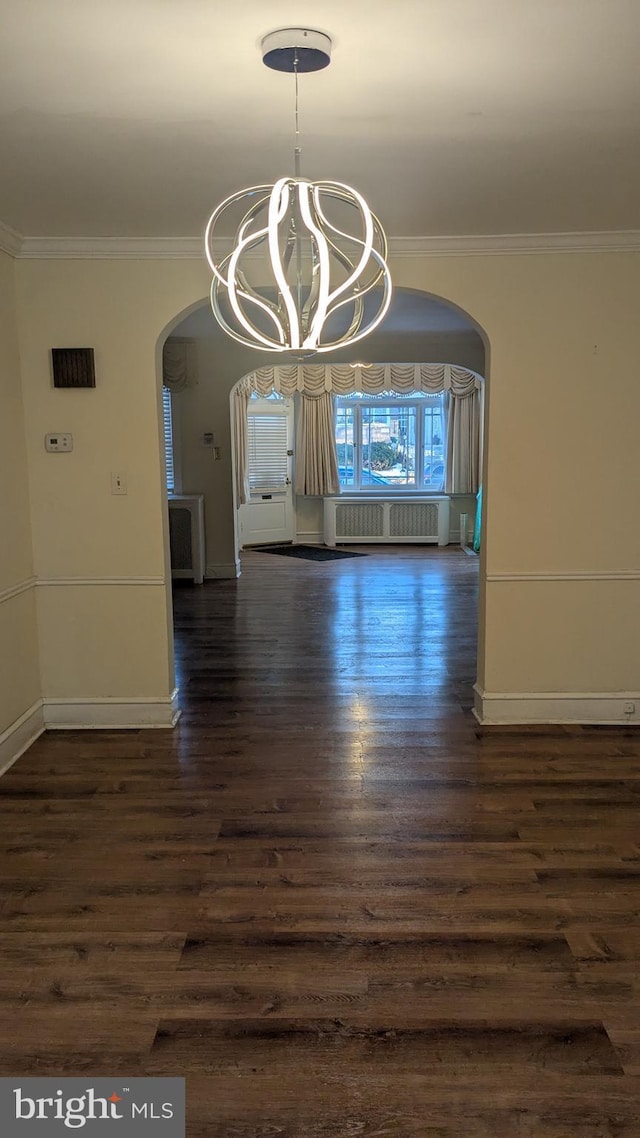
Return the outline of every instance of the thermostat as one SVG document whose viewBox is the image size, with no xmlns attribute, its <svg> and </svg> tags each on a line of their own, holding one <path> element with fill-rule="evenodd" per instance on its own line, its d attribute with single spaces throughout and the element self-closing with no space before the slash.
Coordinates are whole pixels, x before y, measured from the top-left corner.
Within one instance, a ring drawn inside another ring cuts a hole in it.
<svg viewBox="0 0 640 1138">
<path fill-rule="evenodd" d="M 45 435 L 45 447 L 48 452 L 70 452 L 73 448 L 73 439 L 72 434 L 59 432 Z"/>
</svg>

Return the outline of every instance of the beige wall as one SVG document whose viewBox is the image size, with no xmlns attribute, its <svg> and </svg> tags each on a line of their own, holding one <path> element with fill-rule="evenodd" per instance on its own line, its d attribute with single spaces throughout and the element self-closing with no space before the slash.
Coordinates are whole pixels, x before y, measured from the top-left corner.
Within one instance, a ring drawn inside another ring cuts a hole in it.
<svg viewBox="0 0 640 1138">
<path fill-rule="evenodd" d="M 176 262 L 160 272 L 154 262 L 92 261 L 25 261 L 17 262 L 20 343 L 32 506 L 32 522 L 44 701 L 70 701 L 69 722 L 79 722 L 88 701 L 148 703 L 150 720 L 164 718 L 156 709 L 169 706 L 173 684 L 172 636 L 165 571 L 166 521 L 157 375 L 158 338 L 163 328 L 188 301 L 199 273 Z M 87 390 L 55 390 L 50 376 L 50 347 L 89 346 L 95 350 L 96 388 Z M 43 446 L 44 434 L 53 431 L 71 431 L 75 445 L 71 454 L 47 454 Z M 111 495 L 111 471 L 125 473 L 128 489 L 126 496 Z M 198 293 L 206 286 L 205 274 L 195 288 Z M 190 279 L 189 289 L 181 287 L 181 275 Z"/>
<path fill-rule="evenodd" d="M 36 630 L 29 506 L 29 494 L 23 408 L 20 384 L 13 259 L 0 252 L 0 486 L 0 686 L 0 740 L 40 699 L 40 686 Z M 0 747 L 0 768 L 3 764 L 3 753 Z"/>
<path fill-rule="evenodd" d="M 640 282 L 640 255 L 632 253 L 576 253 L 535 255 L 402 258 L 392 265 L 396 283 L 426 290 L 460 305 L 482 325 L 491 344 L 485 494 L 488 508 L 483 561 L 487 622 L 481 637 L 479 680 L 486 699 L 479 709 L 490 717 L 491 697 L 550 696 L 610 697 L 609 716 L 622 719 L 622 693 L 638 693 L 637 646 L 640 641 L 640 606 L 633 602 L 640 573 L 640 528 L 637 523 L 637 424 L 640 419 L 640 388 L 636 379 L 636 305 Z M 155 347 L 163 329 L 207 294 L 207 272 L 199 261 L 86 260 L 17 262 L 18 299 L 36 571 L 42 577 L 138 578 L 135 589 L 121 585 L 66 585 L 65 602 L 71 612 L 82 588 L 93 589 L 92 600 L 83 599 L 84 625 L 73 632 L 55 617 L 61 585 L 40 588 L 42 647 L 47 690 L 67 696 L 167 694 L 171 683 L 164 585 L 143 582 L 164 575 L 164 520 Z M 208 563 L 225 565 L 234 562 L 233 523 L 230 509 L 229 392 L 236 380 L 262 358 L 221 338 L 209 358 L 210 414 L 198 429 L 213 430 L 223 449 L 222 462 L 190 471 L 184 489 L 211 488 L 220 511 L 208 518 Z M 94 346 L 98 389 L 86 392 L 53 392 L 49 376 L 48 349 L 52 346 Z M 73 455 L 45 456 L 41 440 L 47 430 L 72 430 L 76 443 Z M 121 500 L 110 496 L 109 472 L 126 469 L 130 494 Z M 140 658 L 134 648 L 141 635 L 152 637 L 153 651 Z M 132 666 L 124 673 L 118 661 L 128 655 Z M 114 590 L 107 606 L 101 588 Z M 140 607 L 140 596 L 160 598 Z"/>
</svg>

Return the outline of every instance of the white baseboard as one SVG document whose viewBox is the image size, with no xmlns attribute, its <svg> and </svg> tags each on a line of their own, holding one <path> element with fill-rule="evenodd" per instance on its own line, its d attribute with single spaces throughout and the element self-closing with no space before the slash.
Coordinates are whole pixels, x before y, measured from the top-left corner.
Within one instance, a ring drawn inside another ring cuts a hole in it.
<svg viewBox="0 0 640 1138">
<path fill-rule="evenodd" d="M 640 726 L 640 692 L 588 693 L 561 692 L 553 693 L 504 693 L 486 692 L 476 684 L 474 688 L 475 702 L 473 711 L 478 722 L 484 725 L 569 724 L 597 725 Z M 635 708 L 630 712 L 624 710 L 627 703 Z"/>
<path fill-rule="evenodd" d="M 240 562 L 238 558 L 234 562 L 217 564 L 207 564 L 205 572 L 205 579 L 235 579 L 240 576 Z"/>
<path fill-rule="evenodd" d="M 44 724 L 47 729 L 104 729 L 108 730 L 150 728 L 170 729 L 175 726 L 181 713 L 178 704 L 178 693 L 177 688 L 168 699 L 143 698 L 136 700 L 120 700 L 116 698 L 90 699 L 43 699 Z"/>
<path fill-rule="evenodd" d="M 38 700 L 3 732 L 0 735 L 0 775 L 6 772 L 12 765 L 45 730 L 42 701 Z"/>
<path fill-rule="evenodd" d="M 295 538 L 295 543 L 309 545 L 324 545 L 324 536 L 322 531 L 297 531 Z"/>
</svg>

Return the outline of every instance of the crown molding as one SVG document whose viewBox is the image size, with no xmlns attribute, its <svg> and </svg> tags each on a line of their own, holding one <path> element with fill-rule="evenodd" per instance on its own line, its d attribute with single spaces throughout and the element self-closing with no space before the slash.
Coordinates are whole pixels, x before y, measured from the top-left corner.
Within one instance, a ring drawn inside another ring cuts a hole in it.
<svg viewBox="0 0 640 1138">
<path fill-rule="evenodd" d="M 404 237 L 389 237 L 390 259 L 443 256 L 466 256 L 521 255 L 580 252 L 619 252 L 640 251 L 640 230 L 593 232 Z M 22 237 L 9 228 L 0 224 L 0 248 L 22 259 L 188 259 L 203 259 L 203 237 Z M 230 251 L 232 244 L 221 242 L 221 252 Z"/>
<path fill-rule="evenodd" d="M 519 234 L 412 237 L 389 238 L 389 251 L 391 259 L 406 257 L 516 255 L 545 254 L 556 252 L 611 252 L 640 250 L 640 230 L 619 231 Z"/>
<path fill-rule="evenodd" d="M 1 251 L 13 257 L 19 256 L 21 252 L 24 239 L 19 233 L 4 223 L 0 221 L 0 251 Z"/>
<path fill-rule="evenodd" d="M 28 259 L 143 259 L 203 259 L 204 238 L 190 237 L 24 237 L 20 257 Z"/>
</svg>

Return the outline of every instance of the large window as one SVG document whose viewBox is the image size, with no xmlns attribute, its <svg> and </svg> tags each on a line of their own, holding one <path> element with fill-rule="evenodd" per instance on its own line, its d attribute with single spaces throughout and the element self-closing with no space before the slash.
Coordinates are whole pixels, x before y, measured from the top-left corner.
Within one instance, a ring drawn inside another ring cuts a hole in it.
<svg viewBox="0 0 640 1138">
<path fill-rule="evenodd" d="M 350 396 L 336 400 L 336 439 L 340 485 L 346 489 L 367 491 L 385 488 L 403 491 L 442 492 L 445 482 L 445 449 L 446 437 L 445 394 L 404 397 L 388 394 L 380 397 Z"/>
</svg>

